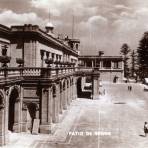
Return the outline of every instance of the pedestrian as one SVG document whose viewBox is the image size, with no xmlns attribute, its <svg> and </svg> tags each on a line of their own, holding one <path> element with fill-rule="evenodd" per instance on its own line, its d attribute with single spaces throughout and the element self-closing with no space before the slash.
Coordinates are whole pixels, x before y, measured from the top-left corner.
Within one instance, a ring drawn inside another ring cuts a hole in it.
<svg viewBox="0 0 148 148">
<path fill-rule="evenodd" d="M 130 86 L 130 91 L 132 91 L 132 86 Z"/>
<path fill-rule="evenodd" d="M 148 132 L 148 123 L 146 121 L 144 124 L 144 128 L 145 138 L 147 136 Z"/>
<path fill-rule="evenodd" d="M 128 84 L 128 92 L 130 90 L 130 86 Z"/>
</svg>

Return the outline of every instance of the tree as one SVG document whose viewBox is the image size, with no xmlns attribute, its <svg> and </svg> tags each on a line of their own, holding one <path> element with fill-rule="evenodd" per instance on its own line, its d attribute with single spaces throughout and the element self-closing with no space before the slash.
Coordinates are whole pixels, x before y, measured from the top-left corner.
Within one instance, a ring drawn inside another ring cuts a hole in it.
<svg viewBox="0 0 148 148">
<path fill-rule="evenodd" d="M 135 51 L 133 49 L 130 55 L 131 57 L 131 75 L 133 78 L 136 71 L 137 61 L 137 56 Z"/>
<path fill-rule="evenodd" d="M 127 77 L 129 72 L 128 63 L 129 57 L 128 53 L 129 55 L 130 49 L 127 43 L 124 43 L 121 48 L 120 53 L 121 54 L 123 55 L 124 69 L 124 77 Z"/>
<path fill-rule="evenodd" d="M 139 47 L 137 49 L 138 59 L 139 73 L 139 77 L 142 78 L 147 77 L 148 75 L 148 32 L 145 32 L 142 38 L 139 42 Z"/>
</svg>

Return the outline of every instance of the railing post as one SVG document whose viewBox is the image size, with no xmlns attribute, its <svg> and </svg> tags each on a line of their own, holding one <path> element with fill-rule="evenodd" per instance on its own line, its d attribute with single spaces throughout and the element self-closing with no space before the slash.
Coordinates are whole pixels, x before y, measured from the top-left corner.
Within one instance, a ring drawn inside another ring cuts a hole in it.
<svg viewBox="0 0 148 148">
<path fill-rule="evenodd" d="M 23 76 L 23 72 L 24 70 L 22 66 L 20 69 L 20 76 Z"/>
<path fill-rule="evenodd" d="M 4 67 L 4 74 L 5 80 L 8 76 L 8 71 L 7 67 Z"/>
</svg>

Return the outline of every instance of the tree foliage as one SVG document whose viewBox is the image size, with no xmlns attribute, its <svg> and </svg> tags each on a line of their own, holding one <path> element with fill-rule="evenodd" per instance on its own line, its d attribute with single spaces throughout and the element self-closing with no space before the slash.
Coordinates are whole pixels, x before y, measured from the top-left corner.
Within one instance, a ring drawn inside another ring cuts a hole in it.
<svg viewBox="0 0 148 148">
<path fill-rule="evenodd" d="M 137 64 L 137 55 L 135 51 L 133 49 L 130 55 L 131 57 L 131 76 L 134 77 L 135 72 L 136 74 Z"/>
<path fill-rule="evenodd" d="M 127 77 L 129 72 L 128 63 L 129 57 L 128 53 L 129 55 L 130 49 L 127 43 L 124 43 L 121 48 L 120 53 L 121 54 L 123 55 L 124 69 L 124 76 Z"/>
<path fill-rule="evenodd" d="M 140 75 L 142 78 L 148 76 L 148 32 L 145 32 L 142 38 L 139 42 L 139 47 L 137 48 L 138 60 L 139 70 L 141 73 L 141 75 Z"/>
</svg>

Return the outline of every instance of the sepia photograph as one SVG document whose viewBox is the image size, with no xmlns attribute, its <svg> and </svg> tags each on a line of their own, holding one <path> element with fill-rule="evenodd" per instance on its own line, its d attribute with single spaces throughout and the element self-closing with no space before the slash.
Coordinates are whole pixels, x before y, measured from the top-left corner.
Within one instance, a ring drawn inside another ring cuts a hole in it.
<svg viewBox="0 0 148 148">
<path fill-rule="evenodd" d="M 148 1 L 134 0 L 0 0 L 0 147 L 3 148 L 148 148 Z"/>
</svg>

